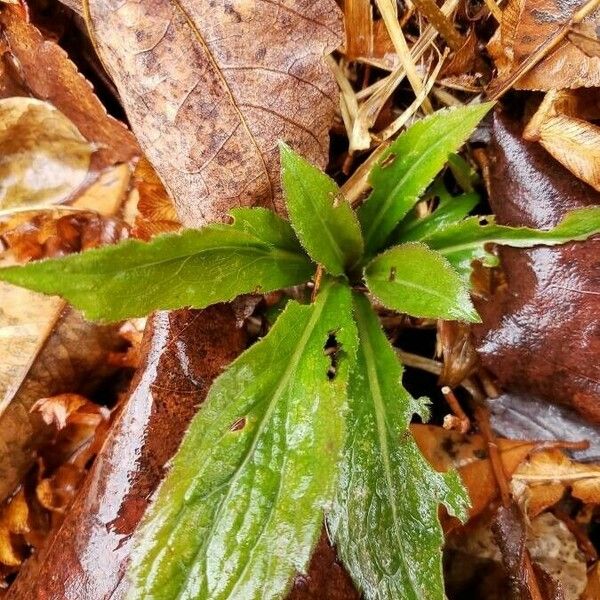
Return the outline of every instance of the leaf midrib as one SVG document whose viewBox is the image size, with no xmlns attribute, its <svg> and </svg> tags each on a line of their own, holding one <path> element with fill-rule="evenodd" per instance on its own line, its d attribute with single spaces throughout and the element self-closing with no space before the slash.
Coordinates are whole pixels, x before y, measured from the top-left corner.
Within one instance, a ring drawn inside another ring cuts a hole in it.
<svg viewBox="0 0 600 600">
<path fill-rule="evenodd" d="M 375 356 L 368 328 L 364 322 L 360 308 L 356 313 L 356 319 L 360 342 L 362 343 L 370 389 L 375 414 L 377 430 L 377 439 L 381 452 L 385 480 L 391 507 L 394 526 L 394 535 L 397 540 L 397 547 L 408 578 L 413 591 L 419 596 L 420 590 L 414 579 L 404 552 L 403 541 L 400 534 L 401 527 L 396 505 L 396 495 L 393 484 L 392 469 L 389 456 L 388 433 L 389 429 L 385 407 L 381 390 Z"/>
<path fill-rule="evenodd" d="M 367 231 L 365 237 L 365 246 L 370 248 L 373 235 L 375 234 L 382 220 L 386 217 L 395 196 L 401 187 L 405 185 L 407 178 L 411 177 L 415 170 L 419 170 L 420 166 L 426 159 L 438 146 L 442 145 L 449 136 L 462 126 L 462 123 L 457 123 L 455 127 L 447 131 L 446 135 L 442 136 L 429 147 L 428 151 L 421 153 L 415 161 L 411 161 L 410 166 L 403 176 L 396 184 L 388 195 L 383 207 L 377 214 Z M 405 215 L 410 208 L 405 211 Z"/>
<path fill-rule="evenodd" d="M 313 196 L 305 186 L 304 183 L 304 179 L 297 171 L 294 167 L 297 182 L 301 188 L 304 195 L 312 206 L 313 212 L 317 217 L 326 233 L 330 243 L 330 246 L 339 264 L 338 266 L 343 270 L 345 262 L 344 259 L 344 253 L 338 243 L 336 238 L 331 231 L 323 217 L 322 212 L 313 200 Z"/>
<path fill-rule="evenodd" d="M 192 566 L 199 557 L 200 553 L 206 549 L 207 543 L 211 538 L 222 513 L 224 507 L 238 479 L 254 453 L 259 442 L 261 436 L 267 426 L 280 398 L 285 391 L 292 376 L 303 354 L 305 347 L 317 324 L 324 309 L 327 300 L 326 296 L 330 293 L 331 287 L 321 288 L 321 302 L 315 305 L 315 308 L 300 340 L 272 396 L 268 407 L 263 416 L 260 420 L 249 448 L 241 463 L 236 469 L 228 483 L 228 491 L 217 506 L 211 529 L 204 539 L 206 540 L 198 548 L 191 563 Z M 186 588 L 191 574 L 191 569 L 189 569 L 182 584 L 176 600 L 180 599 Z M 173 527 L 175 529 L 178 518 L 185 506 L 183 504 Z M 173 532 L 164 545 L 168 546 L 172 538 Z"/>
</svg>

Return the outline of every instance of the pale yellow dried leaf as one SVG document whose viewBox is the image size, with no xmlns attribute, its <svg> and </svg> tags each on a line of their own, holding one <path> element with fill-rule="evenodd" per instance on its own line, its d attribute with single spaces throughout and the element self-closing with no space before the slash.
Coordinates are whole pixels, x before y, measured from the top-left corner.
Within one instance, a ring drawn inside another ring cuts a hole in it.
<svg viewBox="0 0 600 600">
<path fill-rule="evenodd" d="M 50 104 L 36 99 L 18 97 L 0 100 L 0 208 L 49 206 L 69 200 L 83 185 L 87 177 L 94 146 L 87 141 L 70 120 Z"/>
<path fill-rule="evenodd" d="M 600 191 L 600 127 L 575 116 L 566 113 L 577 109 L 574 101 L 568 101 L 573 93 L 565 91 L 560 93 L 549 92 L 538 110 L 525 129 L 523 135 L 526 139 L 539 142 L 553 157 L 567 168 L 576 176 L 596 189 Z"/>
</svg>

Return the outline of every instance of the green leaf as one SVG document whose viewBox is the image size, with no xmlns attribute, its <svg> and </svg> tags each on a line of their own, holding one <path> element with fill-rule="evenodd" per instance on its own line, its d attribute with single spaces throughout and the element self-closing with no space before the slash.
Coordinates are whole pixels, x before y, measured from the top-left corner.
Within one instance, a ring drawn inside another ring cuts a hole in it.
<svg viewBox="0 0 600 600">
<path fill-rule="evenodd" d="M 313 260 L 320 264 L 332 275 L 341 275 L 361 258 L 363 251 L 363 241 L 357 217 L 335 182 L 324 173 L 294 152 L 287 145 L 280 143 L 282 180 L 285 198 L 290 220 L 302 244 Z"/>
<path fill-rule="evenodd" d="M 190 427 L 136 537 L 131 573 L 133 585 L 130 598 L 217 600 L 266 600 L 284 597 L 296 572 L 304 572 L 322 527 L 324 512 L 330 507 L 335 489 L 344 435 L 344 415 L 349 362 L 354 361 L 357 334 L 353 323 L 350 290 L 346 285 L 325 281 L 315 305 L 301 305 L 291 300 L 269 334 L 239 357 L 214 383 L 205 402 Z M 332 332 L 341 348 L 337 353 L 335 377 L 330 375 L 331 359 L 323 350 Z"/>
<path fill-rule="evenodd" d="M 438 503 L 444 503 L 451 513 L 465 519 L 468 496 L 455 472 L 442 474 L 433 470 L 421 454 L 408 429 L 412 413 L 423 413 L 421 403 L 411 397 L 401 384 L 402 368 L 367 299 L 356 294 L 354 302 L 359 339 L 357 366 L 352 369 L 348 389 L 347 441 L 334 509 L 328 519 L 332 536 L 341 559 L 367 600 L 443 600 L 444 594 L 441 559 L 441 549 L 444 539 L 438 518 Z"/>
<path fill-rule="evenodd" d="M 431 214 L 420 218 L 412 214 L 408 215 L 400 224 L 393 234 L 392 238 L 395 243 L 400 243 L 410 241 L 421 241 L 425 240 L 439 231 L 465 218 L 468 214 L 479 202 L 479 195 L 475 192 L 466 193 L 458 196 L 451 196 L 441 184 L 434 187 L 432 194 L 440 198 L 438 206 Z"/>
<path fill-rule="evenodd" d="M 38 292 L 62 295 L 90 319 L 115 320 L 146 315 L 155 309 L 171 309 L 189 306 L 200 308 L 219 302 L 231 300 L 241 293 L 265 292 L 302 283 L 309 279 L 315 268 L 302 250 L 288 224 L 280 218 L 260 210 L 246 210 L 235 212 L 240 218 L 239 225 L 212 225 L 199 230 L 187 230 L 182 233 L 160 236 L 147 243 L 134 240 L 57 259 L 34 262 L 25 265 L 0 269 L 0 279 Z"/>
<path fill-rule="evenodd" d="M 422 243 L 407 243 L 392 248 L 373 259 L 365 269 L 365 277 L 368 288 L 386 307 L 418 317 L 437 318 L 477 322 L 479 318 L 470 300 L 468 286 L 445 258 Z"/>
<path fill-rule="evenodd" d="M 491 109 L 491 102 L 478 105 L 442 110 L 417 122 L 395 140 L 383 154 L 377 165 L 372 170 L 370 179 L 373 189 L 372 193 L 360 208 L 358 213 L 362 228 L 367 255 L 372 255 L 384 245 L 389 236 L 405 215 L 411 210 L 427 187 L 445 164 L 450 153 L 455 151 L 464 143 L 480 120 Z"/>
<path fill-rule="evenodd" d="M 540 230 L 524 227 L 510 227 L 496 224 L 493 216 L 468 218 L 461 222 L 447 227 L 428 237 L 425 241 L 427 245 L 444 255 L 455 268 L 465 275 L 470 274 L 472 260 L 486 258 L 485 244 L 492 243 L 523 248 L 539 245 L 549 246 L 562 244 L 571 241 L 580 241 L 600 232 L 600 207 L 590 206 L 569 212 L 557 226 L 548 230 Z"/>
</svg>

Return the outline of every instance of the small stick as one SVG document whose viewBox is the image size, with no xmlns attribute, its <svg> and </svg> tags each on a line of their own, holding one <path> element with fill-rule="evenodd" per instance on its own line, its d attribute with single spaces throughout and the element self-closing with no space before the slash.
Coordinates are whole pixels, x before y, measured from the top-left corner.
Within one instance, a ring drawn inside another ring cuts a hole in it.
<svg viewBox="0 0 600 600">
<path fill-rule="evenodd" d="M 454 416 L 444 420 L 444 428 L 455 428 L 457 425 L 459 432 L 465 434 L 470 428 L 471 424 L 469 418 L 463 410 L 458 400 L 452 390 L 449 386 L 442 386 L 441 391 Z"/>
<path fill-rule="evenodd" d="M 476 403 L 474 411 L 479 429 L 488 447 L 489 455 L 492 468 L 500 493 L 502 504 L 507 509 L 511 502 L 511 497 L 506 472 L 505 472 L 498 445 L 490 423 L 489 411 L 482 404 Z"/>
</svg>

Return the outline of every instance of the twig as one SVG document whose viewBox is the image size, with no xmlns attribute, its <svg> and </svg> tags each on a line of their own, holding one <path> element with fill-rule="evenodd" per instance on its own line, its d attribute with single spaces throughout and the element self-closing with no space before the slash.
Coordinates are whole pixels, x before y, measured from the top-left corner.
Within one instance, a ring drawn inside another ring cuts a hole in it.
<svg viewBox="0 0 600 600">
<path fill-rule="evenodd" d="M 462 35 L 456 29 L 448 17 L 444 14 L 433 0 L 413 0 L 417 10 L 423 14 L 429 22 L 441 35 L 452 50 L 456 51 L 461 48 L 465 41 Z"/>
<path fill-rule="evenodd" d="M 444 428 L 454 428 L 452 425 L 456 424 L 459 432 L 464 434 L 468 432 L 471 426 L 469 418 L 463 410 L 458 400 L 450 387 L 444 385 L 441 390 L 441 391 L 446 401 L 450 407 L 456 420 L 448 420 L 449 427 L 446 427 L 446 418 L 444 421 Z"/>
</svg>

